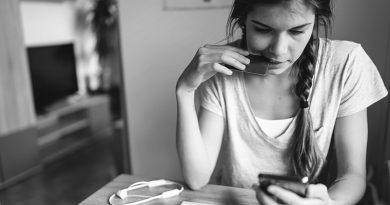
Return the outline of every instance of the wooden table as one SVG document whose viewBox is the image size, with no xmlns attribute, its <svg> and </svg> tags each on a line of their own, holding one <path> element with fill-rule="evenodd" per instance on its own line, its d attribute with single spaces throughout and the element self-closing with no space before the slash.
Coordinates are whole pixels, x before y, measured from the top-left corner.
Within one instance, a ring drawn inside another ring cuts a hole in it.
<svg viewBox="0 0 390 205">
<path fill-rule="evenodd" d="M 189 190 L 186 186 L 185 189 L 180 195 L 165 199 L 157 199 L 146 204 L 161 204 L 178 205 L 184 201 L 212 204 L 237 205 L 257 205 L 258 203 L 255 197 L 254 191 L 250 189 L 246 189 L 222 186 L 214 185 L 208 185 L 199 190 L 195 191 Z M 80 205 L 108 205 L 108 199 L 111 195 L 121 189 L 127 188 L 132 183 L 140 181 L 150 181 L 156 179 L 151 179 L 140 177 L 124 174 L 120 175 L 80 203 Z M 152 195 L 156 195 L 164 191 L 172 189 L 174 187 L 164 186 L 165 187 L 149 188 L 145 188 L 141 190 L 134 191 L 134 194 Z"/>
</svg>

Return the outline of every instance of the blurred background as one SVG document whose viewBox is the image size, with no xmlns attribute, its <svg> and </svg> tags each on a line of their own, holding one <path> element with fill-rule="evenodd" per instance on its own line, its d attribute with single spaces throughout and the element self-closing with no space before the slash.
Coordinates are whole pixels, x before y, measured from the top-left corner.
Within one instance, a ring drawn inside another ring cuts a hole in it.
<svg viewBox="0 0 390 205">
<path fill-rule="evenodd" d="M 0 39 L 1 50 L 0 79 L 1 94 L 0 111 L 1 115 L 0 126 L 0 180 L 0 204 L 77 204 L 119 174 L 130 172 L 127 136 L 124 129 L 122 85 L 117 2 L 113 0 L 67 0 L 47 1 L 9 0 L 0 2 L 0 17 L 3 27 Z"/>
<path fill-rule="evenodd" d="M 0 37 L 0 204 L 77 204 L 121 173 L 131 174 L 146 177 L 182 180 L 175 148 L 176 104 L 174 91 L 176 80 L 201 45 L 215 43 L 225 38 L 225 27 L 232 0 L 18 0 L 1 0 L 0 5 L 0 21 L 2 26 Z M 390 6 L 390 2 L 385 0 L 334 0 L 335 17 L 331 38 L 359 42 L 375 63 L 388 89 L 390 80 L 390 15 L 387 11 Z M 368 186 L 361 204 L 390 204 L 389 193 L 390 175 L 389 102 L 386 98 L 369 108 L 369 136 L 367 162 Z"/>
</svg>

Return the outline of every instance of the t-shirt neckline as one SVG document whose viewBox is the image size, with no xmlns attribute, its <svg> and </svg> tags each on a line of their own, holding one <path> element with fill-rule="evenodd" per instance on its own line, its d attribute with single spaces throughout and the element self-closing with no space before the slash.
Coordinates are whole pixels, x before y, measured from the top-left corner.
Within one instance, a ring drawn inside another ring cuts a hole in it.
<svg viewBox="0 0 390 205">
<path fill-rule="evenodd" d="M 251 124 L 255 129 L 258 134 L 258 135 L 263 137 L 269 142 L 274 145 L 278 147 L 286 147 L 288 144 L 288 139 L 290 139 L 293 134 L 295 127 L 297 116 L 299 112 L 294 116 L 292 121 L 286 130 L 280 135 L 275 138 L 273 138 L 269 136 L 263 131 L 258 123 L 257 123 L 255 114 L 250 103 L 249 98 L 245 84 L 244 73 L 239 71 L 238 75 L 239 75 L 238 79 L 240 88 L 243 92 L 243 95 L 244 101 L 242 102 L 245 107 L 249 110 L 249 120 Z"/>
</svg>

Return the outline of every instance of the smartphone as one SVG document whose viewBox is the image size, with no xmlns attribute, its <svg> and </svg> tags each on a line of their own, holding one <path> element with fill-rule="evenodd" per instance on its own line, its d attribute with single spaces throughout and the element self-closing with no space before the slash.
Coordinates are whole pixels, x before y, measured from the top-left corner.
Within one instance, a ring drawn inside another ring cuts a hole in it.
<svg viewBox="0 0 390 205">
<path fill-rule="evenodd" d="M 268 194 L 271 195 L 267 190 L 268 186 L 271 185 L 276 185 L 293 192 L 297 194 L 302 197 L 306 196 L 307 189 L 309 185 L 308 181 L 308 177 L 299 178 L 301 177 L 284 176 L 271 174 L 259 174 L 258 177 L 259 182 L 260 186 L 261 189 Z"/>
<path fill-rule="evenodd" d="M 263 56 L 250 54 L 250 55 L 246 57 L 250 59 L 250 63 L 247 65 L 245 70 L 240 70 L 232 66 L 225 64 L 226 67 L 234 71 L 237 71 L 252 74 L 259 75 L 263 76 L 267 74 L 268 69 L 268 65 L 264 65 L 265 60 Z"/>
</svg>

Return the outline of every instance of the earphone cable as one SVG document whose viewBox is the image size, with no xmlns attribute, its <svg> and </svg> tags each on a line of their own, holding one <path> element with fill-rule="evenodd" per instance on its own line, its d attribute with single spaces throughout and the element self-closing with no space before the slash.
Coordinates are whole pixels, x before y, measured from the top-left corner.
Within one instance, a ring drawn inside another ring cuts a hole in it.
<svg viewBox="0 0 390 205">
<path fill-rule="evenodd" d="M 111 205 L 115 205 L 113 202 L 114 197 L 117 197 L 123 200 L 123 199 L 132 197 L 147 198 L 141 200 L 129 203 L 123 204 L 121 202 L 121 205 L 136 205 L 154 200 L 154 199 L 163 198 L 167 198 L 179 195 L 184 189 L 184 188 L 181 184 L 174 182 L 166 180 L 160 179 L 162 180 L 157 180 L 146 182 L 145 181 L 133 183 L 127 188 L 119 190 L 115 193 L 110 196 L 108 200 L 109 204 Z M 146 187 L 146 186 L 151 187 L 163 186 L 164 185 L 176 185 L 180 187 L 180 189 L 174 189 L 167 191 L 155 196 L 139 195 L 127 195 L 128 191 Z"/>
</svg>

